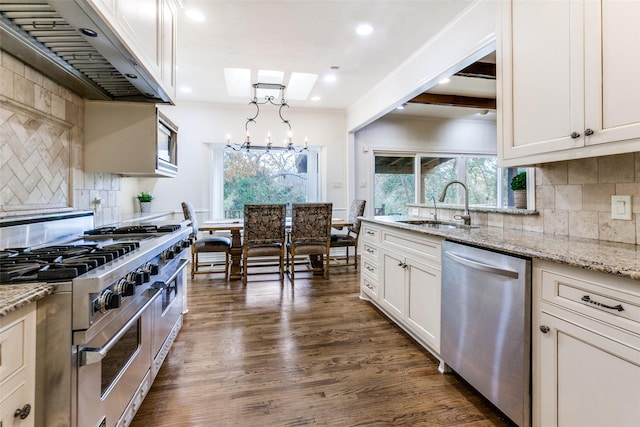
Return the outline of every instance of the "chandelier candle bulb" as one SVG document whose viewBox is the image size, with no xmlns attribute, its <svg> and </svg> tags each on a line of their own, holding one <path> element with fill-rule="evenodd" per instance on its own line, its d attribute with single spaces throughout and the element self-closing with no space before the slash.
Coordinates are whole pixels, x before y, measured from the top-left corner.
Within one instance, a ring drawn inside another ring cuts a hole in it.
<svg viewBox="0 0 640 427">
<path fill-rule="evenodd" d="M 227 147 L 230 147 L 231 145 L 230 135 L 228 134 L 227 133 L 226 143 Z"/>
<path fill-rule="evenodd" d="M 249 131 L 247 131 L 246 136 L 246 142 L 250 142 L 250 136 Z"/>
</svg>

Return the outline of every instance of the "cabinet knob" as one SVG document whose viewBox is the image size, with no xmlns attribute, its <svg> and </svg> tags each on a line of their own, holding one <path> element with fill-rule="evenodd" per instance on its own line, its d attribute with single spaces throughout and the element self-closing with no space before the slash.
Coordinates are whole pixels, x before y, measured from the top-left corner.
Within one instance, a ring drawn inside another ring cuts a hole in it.
<svg viewBox="0 0 640 427">
<path fill-rule="evenodd" d="M 25 404 L 22 408 L 18 408 L 14 413 L 14 417 L 20 417 L 18 418 L 23 419 L 27 418 L 31 411 L 31 405 L 29 404 Z"/>
<path fill-rule="evenodd" d="M 539 328 L 541 332 L 546 334 L 547 333 L 551 330 L 550 329 L 549 327 L 545 325 L 541 325 L 540 328 Z"/>
<path fill-rule="evenodd" d="M 572 139 L 576 139 L 580 137 L 581 136 L 579 132 L 574 132 L 576 131 L 572 132 L 570 136 L 571 136 Z"/>
<path fill-rule="evenodd" d="M 585 136 L 590 136 L 594 134 L 594 131 L 592 129 L 588 128 L 584 131 Z"/>
</svg>

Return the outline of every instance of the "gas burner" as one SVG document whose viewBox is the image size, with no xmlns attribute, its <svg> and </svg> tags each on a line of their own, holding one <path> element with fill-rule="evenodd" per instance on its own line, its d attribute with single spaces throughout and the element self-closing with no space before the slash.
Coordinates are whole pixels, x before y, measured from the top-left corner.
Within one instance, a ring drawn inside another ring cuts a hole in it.
<svg viewBox="0 0 640 427">
<path fill-rule="evenodd" d="M 163 233 L 172 233 L 180 230 L 182 226 L 173 224 L 159 226 L 153 225 L 135 225 L 119 227 L 103 227 L 91 230 L 85 231 L 84 235 L 108 235 L 131 234 L 140 234 Z"/>
</svg>

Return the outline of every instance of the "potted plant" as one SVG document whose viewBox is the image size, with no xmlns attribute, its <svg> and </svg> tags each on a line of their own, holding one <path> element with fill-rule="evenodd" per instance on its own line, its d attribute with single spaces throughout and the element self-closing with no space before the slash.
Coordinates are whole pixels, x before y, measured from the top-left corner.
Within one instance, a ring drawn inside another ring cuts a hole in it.
<svg viewBox="0 0 640 427">
<path fill-rule="evenodd" d="M 153 199 L 153 197 L 151 193 L 146 192 L 142 191 L 137 197 L 138 200 L 140 204 L 140 211 L 143 212 L 149 212 L 151 209 L 151 202 Z"/>
<path fill-rule="evenodd" d="M 514 194 L 514 206 L 517 208 L 527 209 L 527 195 L 526 188 L 527 180 L 525 171 L 522 171 L 513 177 L 511 181 L 511 188 Z"/>
</svg>

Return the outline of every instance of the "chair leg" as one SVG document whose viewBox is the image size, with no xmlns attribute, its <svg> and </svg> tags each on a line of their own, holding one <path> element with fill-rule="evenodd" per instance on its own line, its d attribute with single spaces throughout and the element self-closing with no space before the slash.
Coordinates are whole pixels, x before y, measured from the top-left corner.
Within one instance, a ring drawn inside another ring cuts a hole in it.
<svg viewBox="0 0 640 427">
<path fill-rule="evenodd" d="M 229 279 L 230 269 L 230 253 L 231 252 L 227 251 L 225 253 L 225 279 Z"/>
<path fill-rule="evenodd" d="M 247 283 L 248 269 L 248 252 L 247 250 L 243 250 L 242 268 L 243 270 L 242 280 L 245 285 Z"/>
<path fill-rule="evenodd" d="M 194 279 L 197 267 L 197 263 L 198 259 L 197 254 L 196 252 L 192 252 L 192 256 L 191 273 L 191 279 Z"/>
<path fill-rule="evenodd" d="M 330 261 L 329 263 L 330 258 L 330 254 L 328 250 L 325 256 L 325 265 L 324 278 L 327 279 L 328 279 L 330 274 L 329 271 Z"/>
<path fill-rule="evenodd" d="M 357 248 L 357 246 L 358 245 L 354 246 L 354 269 L 357 270 L 358 268 Z"/>
</svg>

